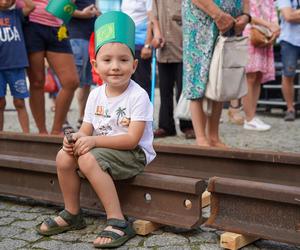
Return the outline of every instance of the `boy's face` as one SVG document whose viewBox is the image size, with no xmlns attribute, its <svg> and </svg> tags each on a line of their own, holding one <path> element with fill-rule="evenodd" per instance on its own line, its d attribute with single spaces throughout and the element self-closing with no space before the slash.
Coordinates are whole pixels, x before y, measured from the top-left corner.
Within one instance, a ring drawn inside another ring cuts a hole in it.
<svg viewBox="0 0 300 250">
<path fill-rule="evenodd" d="M 10 7 L 15 3 L 15 0 L 0 0 L 0 10 L 4 10 L 9 8 Z"/>
<path fill-rule="evenodd" d="M 103 81 L 109 85 L 114 87 L 123 86 L 128 83 L 132 75 L 135 71 L 137 66 L 138 61 L 134 59 L 132 54 L 130 50 L 126 45 L 119 43 L 107 43 L 100 48 L 96 56 L 96 61 L 94 61 L 94 66 L 95 70 L 100 76 Z"/>
</svg>

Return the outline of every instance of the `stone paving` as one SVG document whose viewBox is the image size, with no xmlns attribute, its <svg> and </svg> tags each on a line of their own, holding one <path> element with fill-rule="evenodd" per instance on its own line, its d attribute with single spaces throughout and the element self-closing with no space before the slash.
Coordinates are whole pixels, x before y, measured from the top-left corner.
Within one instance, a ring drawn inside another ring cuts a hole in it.
<svg viewBox="0 0 300 250">
<path fill-rule="evenodd" d="M 35 232 L 34 227 L 45 218 L 49 216 L 53 216 L 62 208 L 40 203 L 25 199 L 19 199 L 12 197 L 0 196 L 0 250 L 9 249 L 47 249 L 52 250 L 63 249 L 72 249 L 77 250 L 93 249 L 92 242 L 95 238 L 98 232 L 104 227 L 105 219 L 103 216 L 92 214 L 85 210 L 86 219 L 88 226 L 84 230 L 69 232 L 57 236 L 45 237 L 40 236 Z M 300 153 L 300 118 L 294 122 L 287 123 L 282 120 L 282 112 L 278 110 L 271 114 L 260 114 L 264 121 L 272 125 L 272 129 L 267 132 L 250 132 L 246 131 L 240 126 L 233 125 L 227 122 L 226 110 L 223 111 L 223 122 L 220 128 L 221 136 L 228 145 L 238 148 L 264 150 L 292 152 Z M 156 231 L 145 237 L 137 236 L 118 249 L 142 250 L 144 249 L 163 250 L 212 250 L 221 249 L 219 246 L 219 236 L 222 232 L 202 226 L 196 229 L 188 231 L 176 228 L 166 227 Z M 242 249 L 248 250 L 256 250 L 260 249 L 265 250 L 299 250 L 300 246 L 294 246 L 267 240 L 260 240 Z M 20 131 L 16 116 L 16 112 L 13 110 L 11 98 L 7 98 L 8 105 L 5 114 L 6 123 L 3 130 L 10 131 Z M 186 140 L 180 133 L 179 136 L 156 140 L 157 142 L 166 143 L 176 143 L 193 144 L 195 140 Z M 77 118 L 77 106 L 74 100 L 69 115 L 69 122 L 75 126 Z M 54 114 L 49 110 L 51 104 L 47 98 L 47 123 L 49 129 Z M 157 126 L 157 117 L 159 101 L 157 97 L 155 104 L 155 121 L 154 125 Z M 37 132 L 31 115 L 30 114 L 31 128 L 32 132 Z M 209 217 L 209 208 L 205 208 L 203 211 L 205 217 Z"/>
</svg>

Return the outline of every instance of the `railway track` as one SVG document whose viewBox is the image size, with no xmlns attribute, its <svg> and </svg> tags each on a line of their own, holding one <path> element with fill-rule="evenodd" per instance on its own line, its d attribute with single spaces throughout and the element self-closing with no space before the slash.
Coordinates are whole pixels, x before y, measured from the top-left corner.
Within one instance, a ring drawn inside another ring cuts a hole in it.
<svg viewBox="0 0 300 250">
<path fill-rule="evenodd" d="M 201 195 L 206 188 L 206 184 L 209 180 L 208 190 L 212 193 L 211 215 L 206 225 L 224 230 L 258 236 L 264 238 L 300 245 L 300 155 L 296 154 L 251 151 L 230 149 L 223 150 L 217 149 L 199 148 L 194 146 L 154 144 L 155 149 L 158 154 L 157 158 L 145 169 L 145 173 L 131 180 L 123 182 L 118 182 L 118 190 L 125 213 L 131 216 L 163 224 L 187 228 L 193 228 L 203 223 L 201 211 Z M 30 135 L 2 132 L 0 136 L 0 193 L 26 197 L 61 204 L 62 200 L 56 176 L 55 163 L 55 156 L 61 145 L 62 137 Z M 83 180 L 81 198 L 82 206 L 91 209 L 101 209 L 101 205 L 86 181 Z"/>
</svg>

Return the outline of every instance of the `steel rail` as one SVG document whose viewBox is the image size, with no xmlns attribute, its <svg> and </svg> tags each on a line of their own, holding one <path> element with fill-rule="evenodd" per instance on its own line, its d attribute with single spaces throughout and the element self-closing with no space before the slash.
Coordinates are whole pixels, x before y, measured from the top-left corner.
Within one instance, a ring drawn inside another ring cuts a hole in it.
<svg viewBox="0 0 300 250">
<path fill-rule="evenodd" d="M 207 226 L 226 231 L 239 233 L 248 235 L 257 236 L 261 238 L 279 241 L 299 245 L 300 241 L 300 188 L 297 187 L 251 181 L 215 177 L 210 179 L 207 191 L 211 192 L 211 214 L 206 223 Z"/>
<path fill-rule="evenodd" d="M 300 226 L 299 218 L 299 204 L 291 201 L 292 197 L 299 203 L 300 185 L 300 155 L 296 154 L 228 149 L 211 149 L 192 146 L 154 144 L 158 157 L 146 168 L 146 172 L 131 182 L 119 187 L 119 192 L 124 192 L 122 202 L 126 212 L 130 215 L 139 215 L 139 217 L 163 224 L 191 228 L 201 223 L 201 200 L 199 195 L 204 189 L 203 179 L 207 180 L 215 176 L 224 177 L 220 180 L 231 178 L 232 183 L 239 183 L 232 186 L 223 184 L 210 185 L 209 191 L 213 192 L 212 211 L 208 224 L 227 230 L 249 234 L 258 235 L 263 238 L 279 240 L 285 242 L 299 244 L 293 238 L 298 234 Z M 29 135 L 14 133 L 0 133 L 0 184 L 6 183 L 7 192 L 13 192 L 17 195 L 24 195 L 26 188 L 25 183 L 32 185 L 27 191 L 35 197 L 39 198 L 38 190 L 42 190 L 42 198 L 50 201 L 59 202 L 61 198 L 56 179 L 54 159 L 62 141 L 61 137 Z M 99 204 L 95 202 L 96 198 L 92 195 L 88 185 L 84 183 L 82 199 L 85 207 L 92 208 L 98 208 Z M 260 213 L 269 220 L 253 221 L 260 224 L 246 230 L 252 219 L 251 213 L 255 214 Z M 289 221 L 282 230 L 271 230 L 272 227 L 276 228 L 277 223 L 286 218 L 286 214 L 291 218 L 295 218 L 295 222 Z M 13 177 L 15 182 L 22 183 L 16 192 L 12 184 L 9 188 L 9 180 Z M 33 186 L 38 180 L 42 183 L 46 183 L 45 186 Z M 274 217 L 274 221 L 268 217 L 269 209 Z M 244 215 L 246 223 L 237 223 Z M 227 217 L 236 211 L 237 215 L 232 215 L 232 222 Z M 286 228 L 289 239 L 283 237 Z M 129 199 L 126 190 L 130 190 L 132 195 Z M 0 193 L 6 187 L 0 185 Z M 37 181 L 31 181 L 34 175 Z M 260 228 L 267 230 L 271 229 L 267 233 Z M 228 205 L 220 206 L 221 202 Z M 188 223 L 182 222 L 187 218 Z M 191 202 L 192 208 L 187 205 Z M 252 196 L 256 192 L 258 196 Z M 148 180 L 148 185 L 144 186 Z M 175 209 L 172 204 L 176 204 Z M 220 197 L 220 201 L 216 200 Z"/>
<path fill-rule="evenodd" d="M 155 143 L 154 146 L 157 153 L 157 157 L 151 164 L 146 167 L 145 171 L 148 172 L 203 179 L 208 179 L 215 176 L 266 182 L 270 183 L 295 186 L 300 186 L 300 154 L 264 151 L 229 149 L 203 148 L 189 145 L 179 145 L 159 144 Z M 28 135 L 17 133 L 12 133 L 2 132 L 0 135 L 0 154 L 15 155 L 26 156 L 40 158 L 47 160 L 55 159 L 56 153 L 61 146 L 62 138 L 53 136 Z"/>
</svg>

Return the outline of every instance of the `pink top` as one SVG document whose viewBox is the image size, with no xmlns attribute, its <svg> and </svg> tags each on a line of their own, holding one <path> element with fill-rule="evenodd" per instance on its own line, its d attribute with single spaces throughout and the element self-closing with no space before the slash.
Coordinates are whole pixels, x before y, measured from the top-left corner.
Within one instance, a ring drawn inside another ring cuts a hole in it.
<svg viewBox="0 0 300 250">
<path fill-rule="evenodd" d="M 54 27 L 58 27 L 61 26 L 62 22 L 61 20 L 55 17 L 45 10 L 45 9 L 48 4 L 48 0 L 33 0 L 33 1 L 35 5 L 35 9 L 30 13 L 29 18 L 30 21 L 33 22 L 45 25 Z"/>
</svg>

